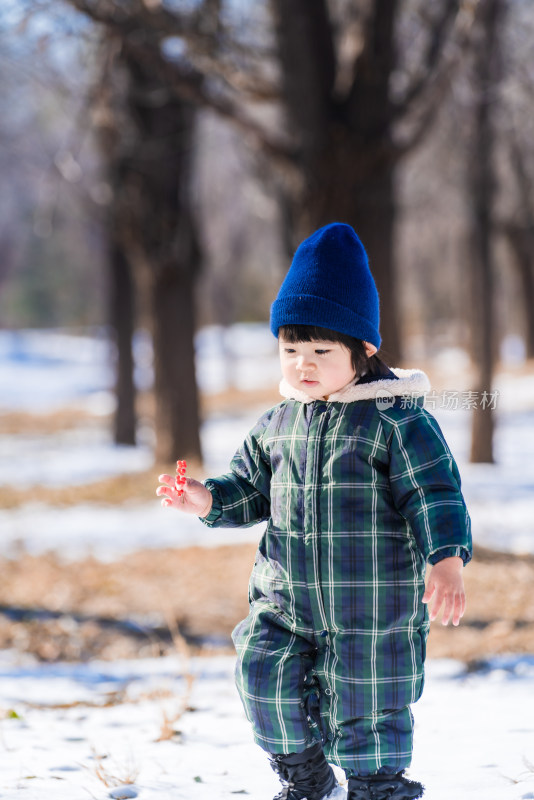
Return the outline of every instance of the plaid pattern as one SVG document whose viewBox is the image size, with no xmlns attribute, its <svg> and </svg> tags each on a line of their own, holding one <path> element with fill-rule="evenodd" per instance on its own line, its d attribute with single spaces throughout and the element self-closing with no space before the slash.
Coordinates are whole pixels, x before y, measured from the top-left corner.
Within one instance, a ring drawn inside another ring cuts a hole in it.
<svg viewBox="0 0 534 800">
<path fill-rule="evenodd" d="M 399 400 L 383 410 L 372 400 L 348 403 L 284 401 L 261 418 L 233 459 L 229 474 L 205 482 L 214 498 L 211 514 L 204 520 L 208 526 L 244 526 L 268 519 L 267 528 L 260 542 L 249 586 L 250 613 L 232 634 L 238 655 L 237 684 L 258 744 L 270 753 L 300 752 L 316 740 L 323 740 L 328 759 L 357 774 L 373 773 L 386 766 L 398 771 L 409 765 L 411 754 L 411 713 L 408 706 L 421 696 L 428 621 L 423 603 L 425 564 L 453 554 L 470 560 L 470 522 L 461 493 L 458 470 L 435 419 L 418 405 L 407 410 Z"/>
</svg>

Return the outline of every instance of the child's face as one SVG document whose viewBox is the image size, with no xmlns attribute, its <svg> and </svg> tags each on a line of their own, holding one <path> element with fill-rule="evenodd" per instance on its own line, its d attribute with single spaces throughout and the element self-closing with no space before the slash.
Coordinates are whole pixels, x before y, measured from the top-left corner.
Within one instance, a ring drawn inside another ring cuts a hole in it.
<svg viewBox="0 0 534 800">
<path fill-rule="evenodd" d="M 356 377 L 352 364 L 350 351 L 339 342 L 317 341 L 292 343 L 286 342 L 280 336 L 279 343 L 279 349 L 282 373 L 286 381 L 293 387 L 316 399 L 327 399 L 332 394 L 340 390 Z"/>
</svg>

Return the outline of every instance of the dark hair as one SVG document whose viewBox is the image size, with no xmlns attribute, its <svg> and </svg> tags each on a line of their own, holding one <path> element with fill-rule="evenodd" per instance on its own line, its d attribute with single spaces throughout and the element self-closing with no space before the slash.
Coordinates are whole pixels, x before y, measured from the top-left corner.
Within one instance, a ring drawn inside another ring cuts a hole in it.
<svg viewBox="0 0 534 800">
<path fill-rule="evenodd" d="M 279 327 L 278 336 L 283 338 L 286 342 L 291 343 L 318 341 L 338 342 L 347 348 L 351 355 L 351 363 L 357 377 L 367 374 L 369 376 L 385 376 L 389 374 L 389 368 L 376 354 L 370 357 L 367 355 L 363 341 L 346 334 L 318 326 L 295 324 L 290 324 Z"/>
</svg>

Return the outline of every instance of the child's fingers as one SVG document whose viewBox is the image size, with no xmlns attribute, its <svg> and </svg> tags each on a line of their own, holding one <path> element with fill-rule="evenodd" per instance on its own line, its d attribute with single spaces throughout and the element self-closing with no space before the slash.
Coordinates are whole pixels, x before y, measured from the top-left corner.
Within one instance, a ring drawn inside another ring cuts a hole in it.
<svg viewBox="0 0 534 800">
<path fill-rule="evenodd" d="M 459 626 L 460 620 L 463 616 L 465 612 L 466 602 L 465 594 L 463 593 L 456 596 L 455 601 L 454 612 L 452 621 L 454 626 Z"/>
<path fill-rule="evenodd" d="M 430 611 L 430 621 L 434 621 L 438 615 L 443 603 L 444 599 L 444 595 L 443 590 L 437 589 L 434 597 L 432 607 Z"/>
<path fill-rule="evenodd" d="M 163 474 L 159 476 L 158 480 L 161 484 L 162 483 L 166 484 L 170 486 L 174 485 L 175 478 L 172 476 L 167 474 Z"/>
<path fill-rule="evenodd" d="M 156 490 L 156 496 L 160 496 L 164 495 L 172 501 L 173 497 L 173 490 L 171 487 L 163 486 L 159 486 Z"/>
<path fill-rule="evenodd" d="M 454 601 L 454 597 L 449 594 L 445 595 L 444 611 L 443 609 L 442 623 L 444 626 L 448 625 L 452 615 L 455 604 Z"/>
<path fill-rule="evenodd" d="M 451 619 L 454 626 L 458 626 L 465 611 L 465 594 L 462 592 L 456 592 L 445 596 L 445 603 L 442 620 L 442 625 L 447 625 Z"/>
</svg>

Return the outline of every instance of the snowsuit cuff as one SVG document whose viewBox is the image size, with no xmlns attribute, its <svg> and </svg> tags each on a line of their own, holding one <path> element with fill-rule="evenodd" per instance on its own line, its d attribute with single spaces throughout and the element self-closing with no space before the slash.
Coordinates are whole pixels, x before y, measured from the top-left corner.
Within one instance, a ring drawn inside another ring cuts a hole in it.
<svg viewBox="0 0 534 800">
<path fill-rule="evenodd" d="M 215 481 L 209 479 L 203 482 L 205 487 L 209 490 L 212 495 L 212 506 L 209 513 L 206 517 L 199 517 L 200 520 L 209 527 L 213 527 L 220 517 L 222 513 L 222 501 L 216 485 Z"/>
<path fill-rule="evenodd" d="M 434 565 L 443 559 L 456 556 L 461 557 L 464 563 L 464 566 L 470 561 L 472 556 L 470 551 L 466 547 L 460 546 L 447 546 L 439 548 L 430 554 L 427 560 L 430 565 Z"/>
</svg>

